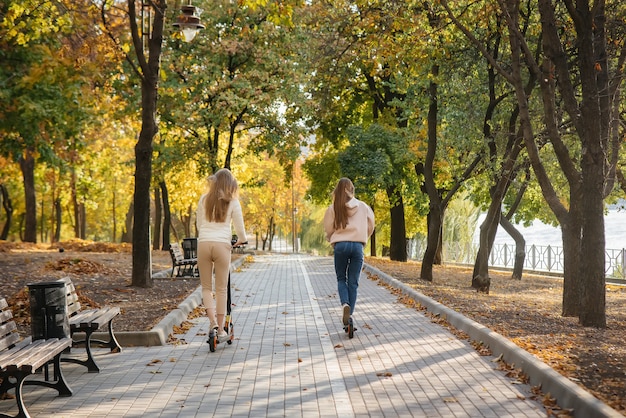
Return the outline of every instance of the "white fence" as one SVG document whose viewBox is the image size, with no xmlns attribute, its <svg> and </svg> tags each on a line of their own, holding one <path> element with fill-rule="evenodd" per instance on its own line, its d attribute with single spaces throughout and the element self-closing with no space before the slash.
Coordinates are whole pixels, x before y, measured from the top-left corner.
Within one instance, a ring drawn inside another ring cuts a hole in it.
<svg viewBox="0 0 626 418">
<path fill-rule="evenodd" d="M 563 273 L 563 248 L 558 246 L 527 245 L 524 266 L 524 270 L 555 273 Z M 478 251 L 478 245 L 474 244 L 462 245 L 458 243 L 444 243 L 443 250 L 444 261 L 473 265 Z M 626 249 L 605 249 L 605 270 L 607 278 L 626 279 Z M 494 244 L 488 261 L 491 267 L 499 267 L 512 269 L 515 261 L 515 244 L 505 244 Z M 422 260 L 426 245 L 424 240 L 409 240 L 409 258 Z"/>
</svg>

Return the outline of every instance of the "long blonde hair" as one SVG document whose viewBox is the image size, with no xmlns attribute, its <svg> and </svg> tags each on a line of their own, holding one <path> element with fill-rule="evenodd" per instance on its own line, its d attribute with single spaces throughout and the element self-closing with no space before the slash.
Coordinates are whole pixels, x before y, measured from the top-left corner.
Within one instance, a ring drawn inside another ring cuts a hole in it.
<svg viewBox="0 0 626 418">
<path fill-rule="evenodd" d="M 333 192 L 334 225 L 334 229 L 345 229 L 348 222 L 348 213 L 346 203 L 354 197 L 354 186 L 351 180 L 344 177 L 339 180 Z"/>
<path fill-rule="evenodd" d="M 206 218 L 212 222 L 225 222 L 228 207 L 231 200 L 237 197 L 238 191 L 238 185 L 236 179 L 228 169 L 223 168 L 207 178 L 209 189 L 204 201 L 205 213 Z"/>
</svg>

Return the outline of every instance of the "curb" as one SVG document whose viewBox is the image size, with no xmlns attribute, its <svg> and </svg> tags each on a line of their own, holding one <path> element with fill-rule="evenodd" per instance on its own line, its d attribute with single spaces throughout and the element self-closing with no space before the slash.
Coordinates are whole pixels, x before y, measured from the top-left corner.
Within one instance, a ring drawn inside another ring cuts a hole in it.
<svg viewBox="0 0 626 418">
<path fill-rule="evenodd" d="M 114 332 L 116 339 L 122 347 L 141 346 L 163 346 L 167 344 L 168 338 L 172 332 L 174 327 L 183 323 L 194 309 L 202 304 L 202 297 L 201 286 L 200 286 L 176 307 L 177 308 L 168 313 L 162 320 L 149 331 L 134 331 Z M 156 279 L 170 277 L 171 269 L 155 273 L 152 277 Z M 243 263 L 246 257 L 241 257 L 231 262 L 231 269 L 240 267 Z M 104 332 L 93 333 L 93 339 L 107 339 L 108 333 Z"/>
<path fill-rule="evenodd" d="M 503 336 L 420 293 L 409 286 L 373 267 L 364 262 L 364 271 L 377 276 L 384 282 L 400 290 L 405 294 L 421 304 L 430 312 L 437 315 L 446 320 L 457 329 L 468 334 L 471 340 L 482 342 L 490 348 L 494 357 L 502 356 L 504 361 L 522 370 L 529 378 L 531 385 L 535 386 L 540 385 L 543 392 L 548 393 L 557 400 L 559 407 L 567 409 L 572 409 L 577 417 L 595 417 L 625 418 L 622 414 L 604 403 L 590 393 L 560 374 L 536 357 L 525 351 Z"/>
</svg>

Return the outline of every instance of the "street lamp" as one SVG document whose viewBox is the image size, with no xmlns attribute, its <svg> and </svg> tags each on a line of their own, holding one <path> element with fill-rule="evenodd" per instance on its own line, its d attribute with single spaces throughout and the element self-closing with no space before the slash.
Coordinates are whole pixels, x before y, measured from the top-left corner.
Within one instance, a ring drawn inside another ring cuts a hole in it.
<svg viewBox="0 0 626 418">
<path fill-rule="evenodd" d="M 189 0 L 188 5 L 182 5 L 181 10 L 182 14 L 178 16 L 177 21 L 172 25 L 182 33 L 185 42 L 191 42 L 195 37 L 198 31 L 206 27 L 200 23 L 199 15 L 201 14 L 202 10 L 191 5 L 191 0 Z"/>
</svg>

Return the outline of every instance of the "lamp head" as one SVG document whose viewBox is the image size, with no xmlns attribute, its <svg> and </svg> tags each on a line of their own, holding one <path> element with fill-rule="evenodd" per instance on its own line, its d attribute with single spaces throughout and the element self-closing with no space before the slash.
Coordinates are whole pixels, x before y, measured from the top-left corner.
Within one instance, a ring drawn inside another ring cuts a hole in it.
<svg viewBox="0 0 626 418">
<path fill-rule="evenodd" d="M 191 42 L 195 37 L 198 31 L 206 27 L 200 23 L 199 13 L 200 15 L 201 10 L 192 5 L 182 5 L 181 10 L 182 14 L 178 16 L 177 21 L 172 25 L 182 33 L 185 42 Z"/>
</svg>

